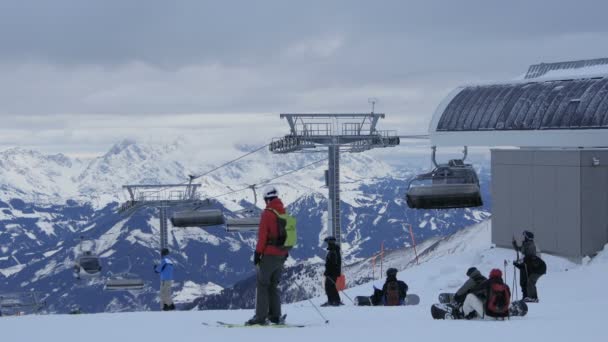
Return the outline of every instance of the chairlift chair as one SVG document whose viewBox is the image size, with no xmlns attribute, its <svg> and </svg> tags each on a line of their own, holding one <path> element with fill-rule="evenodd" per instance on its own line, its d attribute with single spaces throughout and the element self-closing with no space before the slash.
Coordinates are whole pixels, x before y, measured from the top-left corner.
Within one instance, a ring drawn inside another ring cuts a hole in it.
<svg viewBox="0 0 608 342">
<path fill-rule="evenodd" d="M 110 277 L 106 280 L 104 288 L 105 291 L 131 291 L 142 290 L 145 285 L 144 281 L 140 278 L 133 274 L 127 273 L 123 274 L 118 274 Z"/>
<path fill-rule="evenodd" d="M 105 291 L 135 291 L 144 289 L 145 284 L 144 280 L 136 274 L 130 273 L 132 267 L 131 262 L 130 256 L 127 256 L 128 263 L 128 267 L 125 272 L 112 275 L 108 278 L 106 280 L 104 288 Z"/>
<path fill-rule="evenodd" d="M 483 205 L 480 190 L 479 180 L 477 174 L 471 164 L 464 164 L 467 154 L 466 146 L 463 158 L 450 160 L 447 164 L 437 164 L 435 158 L 436 147 L 433 148 L 432 160 L 436 168 L 430 172 L 418 175 L 410 181 L 406 195 L 406 200 L 409 207 L 415 209 L 438 209 L 461 208 L 478 207 Z"/>
<path fill-rule="evenodd" d="M 259 226 L 260 220 L 260 216 L 250 216 L 252 217 L 229 218 L 226 221 L 226 231 L 231 232 L 248 232 L 257 231 Z"/>
<path fill-rule="evenodd" d="M 81 240 L 79 246 L 79 253 L 76 259 L 73 269 L 74 275 L 77 279 L 94 277 L 100 275 L 102 267 L 98 256 L 94 254 L 95 243 L 91 240 L 84 240 L 81 236 Z M 84 250 L 84 242 L 86 241 L 91 243 L 89 249 Z"/>
<path fill-rule="evenodd" d="M 222 211 L 218 209 L 207 209 L 203 210 L 190 210 L 178 212 L 174 213 L 170 220 L 174 227 L 202 227 L 220 225 L 224 224 L 225 220 Z"/>
</svg>

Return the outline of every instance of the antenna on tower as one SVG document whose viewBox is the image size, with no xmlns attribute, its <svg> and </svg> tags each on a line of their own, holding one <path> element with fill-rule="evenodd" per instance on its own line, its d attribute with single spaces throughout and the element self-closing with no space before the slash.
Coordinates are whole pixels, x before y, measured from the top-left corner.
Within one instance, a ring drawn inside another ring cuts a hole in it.
<svg viewBox="0 0 608 342">
<path fill-rule="evenodd" d="M 378 101 L 378 99 L 373 97 L 369 98 L 368 99 L 368 103 L 370 103 L 372 107 L 371 110 L 371 114 L 374 114 L 375 109 L 375 105 Z"/>
</svg>

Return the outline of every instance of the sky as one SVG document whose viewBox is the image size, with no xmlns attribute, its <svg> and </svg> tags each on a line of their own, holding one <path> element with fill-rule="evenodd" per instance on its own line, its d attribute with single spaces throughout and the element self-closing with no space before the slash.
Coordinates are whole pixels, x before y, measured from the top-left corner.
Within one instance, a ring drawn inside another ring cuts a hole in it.
<svg viewBox="0 0 608 342">
<path fill-rule="evenodd" d="M 0 0 L 0 150 L 15 146 L 85 157 L 105 153 L 113 144 L 125 138 L 161 141 L 184 137 L 198 142 L 203 149 L 244 143 L 259 144 L 288 132 L 286 121 L 279 119 L 279 112 L 369 112 L 368 98 L 377 98 L 376 111 L 388 115 L 378 126 L 404 134 L 425 133 L 436 106 L 450 90 L 461 84 L 518 78 L 533 63 L 608 57 L 607 1 L 518 1 L 432 1 L 254 1 L 56 0 L 50 1 Z"/>
</svg>

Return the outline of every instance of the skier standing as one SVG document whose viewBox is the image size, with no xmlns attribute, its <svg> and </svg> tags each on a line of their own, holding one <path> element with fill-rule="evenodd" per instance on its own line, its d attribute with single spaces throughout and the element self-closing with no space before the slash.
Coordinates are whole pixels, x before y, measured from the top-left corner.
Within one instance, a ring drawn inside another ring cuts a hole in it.
<svg viewBox="0 0 608 342">
<path fill-rule="evenodd" d="M 284 264 L 288 256 L 287 250 L 282 247 L 277 245 L 277 239 L 279 234 L 278 217 L 276 213 L 285 214 L 285 209 L 283 203 L 278 197 L 278 192 L 275 187 L 269 186 L 264 190 L 263 195 L 266 204 L 266 208 L 262 213 L 258 231 L 258 239 L 254 255 L 254 263 L 257 272 L 256 305 L 255 316 L 245 323 L 247 325 L 267 325 L 269 320 L 272 323 L 279 324 L 282 316 L 281 311 L 280 295 L 278 287 Z"/>
<path fill-rule="evenodd" d="M 159 273 L 161 282 L 160 293 L 160 303 L 162 311 L 170 311 L 175 310 L 175 306 L 172 300 L 173 265 L 172 261 L 168 257 L 170 251 L 166 247 L 161 250 L 161 265 L 154 265 L 154 269 L 155 273 Z"/>
<path fill-rule="evenodd" d="M 523 231 L 523 240 L 521 246 L 519 246 L 514 238 L 512 242 L 514 248 L 523 254 L 523 259 L 514 261 L 513 263 L 520 271 L 520 284 L 523 296 L 525 302 L 537 303 L 539 301 L 537 292 L 536 283 L 541 276 L 546 273 L 546 263 L 540 258 L 537 247 L 534 241 L 534 234 L 529 231 Z"/>
<path fill-rule="evenodd" d="M 342 305 L 339 293 L 336 285 L 338 277 L 341 275 L 341 268 L 342 260 L 340 251 L 340 247 L 336 242 L 335 237 L 331 236 L 324 239 L 327 244 L 327 251 L 324 276 L 325 276 L 325 290 L 328 300 L 328 301 L 320 306 L 338 306 Z"/>
</svg>

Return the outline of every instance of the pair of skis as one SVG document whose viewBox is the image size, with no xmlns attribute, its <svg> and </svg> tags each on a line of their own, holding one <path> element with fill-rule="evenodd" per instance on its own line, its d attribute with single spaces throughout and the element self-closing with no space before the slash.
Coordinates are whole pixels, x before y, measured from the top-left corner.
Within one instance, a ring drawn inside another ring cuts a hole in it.
<svg viewBox="0 0 608 342">
<path fill-rule="evenodd" d="M 308 326 L 304 324 L 299 324 L 285 323 L 286 315 L 283 315 L 279 321 L 283 323 L 275 324 L 271 323 L 263 325 L 261 324 L 247 325 L 243 323 L 230 323 L 217 320 L 215 324 L 210 324 L 205 322 L 201 323 L 206 326 L 211 326 L 229 328 L 304 328 Z"/>
</svg>

